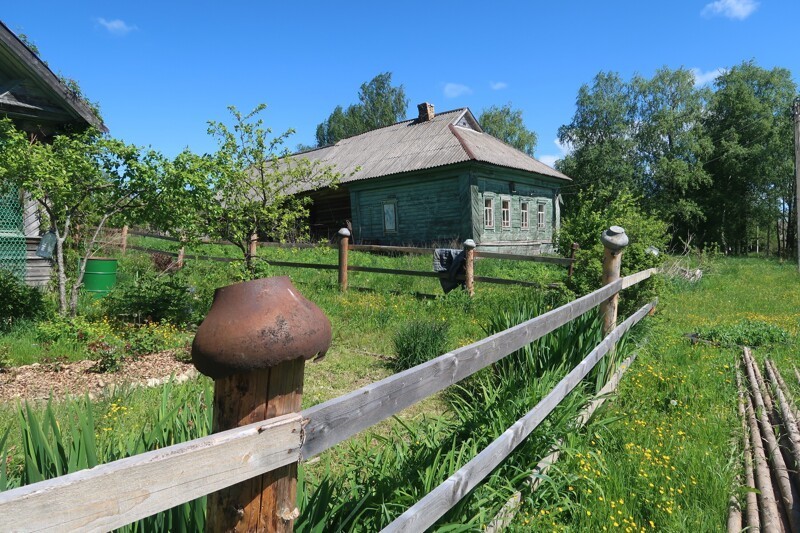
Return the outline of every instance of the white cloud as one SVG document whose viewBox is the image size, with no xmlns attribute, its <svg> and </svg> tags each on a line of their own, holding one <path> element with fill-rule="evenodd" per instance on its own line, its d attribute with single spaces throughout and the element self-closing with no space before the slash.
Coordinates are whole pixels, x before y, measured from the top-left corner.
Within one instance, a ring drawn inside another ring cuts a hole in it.
<svg viewBox="0 0 800 533">
<path fill-rule="evenodd" d="M 567 155 L 572 152 L 572 147 L 567 143 L 562 143 L 557 139 L 552 140 L 554 144 L 558 149 L 559 154 L 547 154 L 538 156 L 537 159 L 541 162 L 551 167 L 554 167 L 556 161 L 563 158 Z"/>
<path fill-rule="evenodd" d="M 725 73 L 726 69 L 722 68 L 718 68 L 708 71 L 704 72 L 698 68 L 692 68 L 691 70 L 694 76 L 695 80 L 695 86 L 698 87 L 705 85 L 711 82 L 721 75 Z"/>
<path fill-rule="evenodd" d="M 456 83 L 452 83 L 448 82 L 444 86 L 443 92 L 445 97 L 450 98 L 456 98 L 460 96 L 472 93 L 472 89 L 465 85 Z"/>
<path fill-rule="evenodd" d="M 114 35 L 123 36 L 139 28 L 134 25 L 129 25 L 121 19 L 106 20 L 105 18 L 98 18 L 97 23 L 104 27 L 108 32 Z"/>
<path fill-rule="evenodd" d="M 492 90 L 500 90 L 505 89 L 509 86 L 506 82 L 500 81 L 498 82 L 490 82 L 490 86 Z"/>
<path fill-rule="evenodd" d="M 717 0 L 706 5 L 702 10 L 701 14 L 708 17 L 721 16 L 732 19 L 743 20 L 750 16 L 757 8 L 759 3 L 754 0 Z"/>
</svg>

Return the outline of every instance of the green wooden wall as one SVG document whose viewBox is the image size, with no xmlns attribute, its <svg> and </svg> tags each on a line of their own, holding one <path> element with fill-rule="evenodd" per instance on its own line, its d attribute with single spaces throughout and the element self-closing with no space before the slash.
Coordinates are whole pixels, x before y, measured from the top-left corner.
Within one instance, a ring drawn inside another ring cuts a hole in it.
<svg viewBox="0 0 800 533">
<path fill-rule="evenodd" d="M 392 245 L 417 244 L 431 244 L 460 247 L 460 243 L 469 238 L 474 239 L 483 250 L 513 253 L 531 253 L 551 251 L 556 216 L 555 201 L 559 183 L 525 173 L 476 163 L 467 163 L 425 171 L 348 183 L 352 213 L 353 230 L 356 242 Z M 488 198 L 494 201 L 494 228 L 484 226 L 484 200 Z M 502 227 L 502 203 L 504 199 L 510 202 L 510 227 Z M 522 227 L 520 205 L 527 201 L 529 224 L 527 229 Z M 537 222 L 537 207 L 541 203 L 545 208 L 545 226 L 539 229 Z M 385 217 L 393 213 L 396 224 L 394 232 Z"/>
<path fill-rule="evenodd" d="M 440 170 L 349 183 L 353 228 L 356 240 L 365 243 L 375 243 L 391 245 L 401 245 L 410 243 L 449 245 L 453 242 L 459 243 L 468 238 L 471 230 L 470 212 L 469 207 L 471 198 L 468 174 L 459 168 Z M 384 218 L 387 204 L 393 204 L 396 224 L 394 231 L 387 227 Z"/>
</svg>

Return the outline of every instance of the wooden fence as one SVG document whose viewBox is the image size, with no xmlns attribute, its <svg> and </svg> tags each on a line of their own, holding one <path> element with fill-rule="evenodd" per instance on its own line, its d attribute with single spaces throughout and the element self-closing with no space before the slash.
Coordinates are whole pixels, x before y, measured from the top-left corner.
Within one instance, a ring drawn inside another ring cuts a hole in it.
<svg viewBox="0 0 800 533">
<path fill-rule="evenodd" d="M 339 286 L 344 292 L 348 287 L 348 272 L 362 272 L 443 279 L 452 277 L 446 272 L 431 272 L 351 265 L 348 261 L 348 251 L 357 251 L 375 253 L 406 255 L 432 255 L 435 248 L 427 248 L 350 244 L 348 230 L 340 230 L 338 265 L 267 260 L 270 265 L 292 268 L 308 268 L 318 270 L 339 270 Z M 538 288 L 546 288 L 543 284 L 533 281 L 508 279 L 474 275 L 474 260 L 482 258 L 536 262 L 567 267 L 569 276 L 573 274 L 574 258 L 577 244 L 573 245 L 571 258 L 567 258 L 533 255 L 518 255 L 474 250 L 475 244 L 467 240 L 464 244 L 465 256 L 464 273 L 457 274 L 453 279 L 464 283 L 471 296 L 474 294 L 475 283 L 527 286 Z M 110 246 L 118 246 L 125 250 L 132 250 L 175 257 L 181 267 L 184 259 L 226 262 L 233 262 L 240 259 L 194 254 L 185 254 L 183 248 L 178 252 L 171 252 L 128 244 L 127 240 L 129 235 L 146 237 L 176 242 L 181 242 L 177 238 L 129 228 L 127 226 L 120 230 L 109 228 L 105 232 L 122 234 L 122 239 L 109 239 Z M 305 248 L 332 247 L 327 244 L 293 243 L 259 243 L 258 247 L 295 248 Z M 227 241 L 209 241 L 203 243 L 230 245 Z"/>
<path fill-rule="evenodd" d="M 109 530 L 265 473 L 315 456 L 381 421 L 498 361 L 598 306 L 616 320 L 616 297 L 620 291 L 648 278 L 657 271 L 651 269 L 621 279 L 617 277 L 598 290 L 535 318 L 340 397 L 299 412 L 273 418 L 64 476 L 0 493 L 0 529 L 5 531 L 26 530 Z M 581 381 L 626 332 L 654 308 L 652 303 L 644 306 L 621 324 L 606 333 L 606 337 L 528 413 L 468 463 L 390 524 L 385 531 L 420 531 L 430 526 L 478 484 L 518 446 Z"/>
</svg>

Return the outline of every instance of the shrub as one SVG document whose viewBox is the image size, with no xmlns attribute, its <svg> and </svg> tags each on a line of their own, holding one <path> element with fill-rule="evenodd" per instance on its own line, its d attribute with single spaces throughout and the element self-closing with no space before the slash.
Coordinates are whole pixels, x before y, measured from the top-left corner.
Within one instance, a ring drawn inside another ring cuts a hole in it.
<svg viewBox="0 0 800 533">
<path fill-rule="evenodd" d="M 147 323 L 138 327 L 128 329 L 125 336 L 126 344 L 126 352 L 134 357 L 160 352 L 172 348 L 176 348 L 182 346 L 182 340 L 176 327 L 170 324 Z"/>
<path fill-rule="evenodd" d="M 698 333 L 698 337 L 724 346 L 743 345 L 754 347 L 782 343 L 789 341 L 789 333 L 778 326 L 759 320 L 744 319 L 734 324 L 724 324 L 701 329 Z"/>
<path fill-rule="evenodd" d="M 575 256 L 576 262 L 573 276 L 568 282 L 568 287 L 580 295 L 596 290 L 602 284 L 602 263 L 604 251 L 600 238 L 603 231 L 613 225 L 624 227 L 629 239 L 629 244 L 624 250 L 621 265 L 621 276 L 629 275 L 646 269 L 661 266 L 665 257 L 664 250 L 669 240 L 666 223 L 644 212 L 639 205 L 639 200 L 627 191 L 622 191 L 617 197 L 605 199 L 591 188 L 578 194 L 577 200 L 578 208 L 574 215 L 565 219 L 556 237 L 559 249 L 565 253 L 570 252 L 572 242 L 577 242 L 580 247 Z M 622 315 L 650 300 L 659 292 L 661 282 L 656 277 L 625 290 L 620 301 Z M 647 249 L 652 246 L 661 251 L 658 255 L 650 254 Z"/>
<path fill-rule="evenodd" d="M 403 325 L 395 334 L 393 340 L 396 355 L 393 361 L 393 365 L 396 372 L 410 368 L 439 356 L 447 351 L 449 326 L 446 322 L 442 322 L 418 320 L 414 320 Z"/>
<path fill-rule="evenodd" d="M 128 282 L 118 285 L 103 301 L 103 305 L 108 315 L 122 318 L 140 323 L 165 321 L 175 324 L 185 324 L 191 321 L 192 313 L 192 297 L 185 285 L 181 283 L 177 277 L 171 276 L 160 276 L 150 271 L 140 273 Z"/>
<path fill-rule="evenodd" d="M 4 269 L 0 269 L 0 307 L 0 330 L 7 330 L 20 320 L 41 318 L 45 311 L 45 304 L 40 290 L 27 285 L 10 271 Z"/>
</svg>

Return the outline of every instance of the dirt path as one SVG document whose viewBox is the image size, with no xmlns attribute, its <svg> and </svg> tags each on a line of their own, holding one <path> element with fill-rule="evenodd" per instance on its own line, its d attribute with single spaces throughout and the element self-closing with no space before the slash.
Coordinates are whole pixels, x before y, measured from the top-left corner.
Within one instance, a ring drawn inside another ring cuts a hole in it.
<svg viewBox="0 0 800 533">
<path fill-rule="evenodd" d="M 96 397 L 113 388 L 125 384 L 154 386 L 164 382 L 174 375 L 178 381 L 183 381 L 196 375 L 196 369 L 189 363 L 184 363 L 175 359 L 174 351 L 170 350 L 142 357 L 134 361 L 127 361 L 118 373 L 99 373 L 91 371 L 95 361 L 85 361 L 56 365 L 35 364 L 12 368 L 0 374 L 0 403 L 11 402 L 22 399 L 33 400 L 45 400 L 51 395 L 57 398 L 67 395 L 82 395 L 89 392 L 90 397 Z"/>
</svg>

